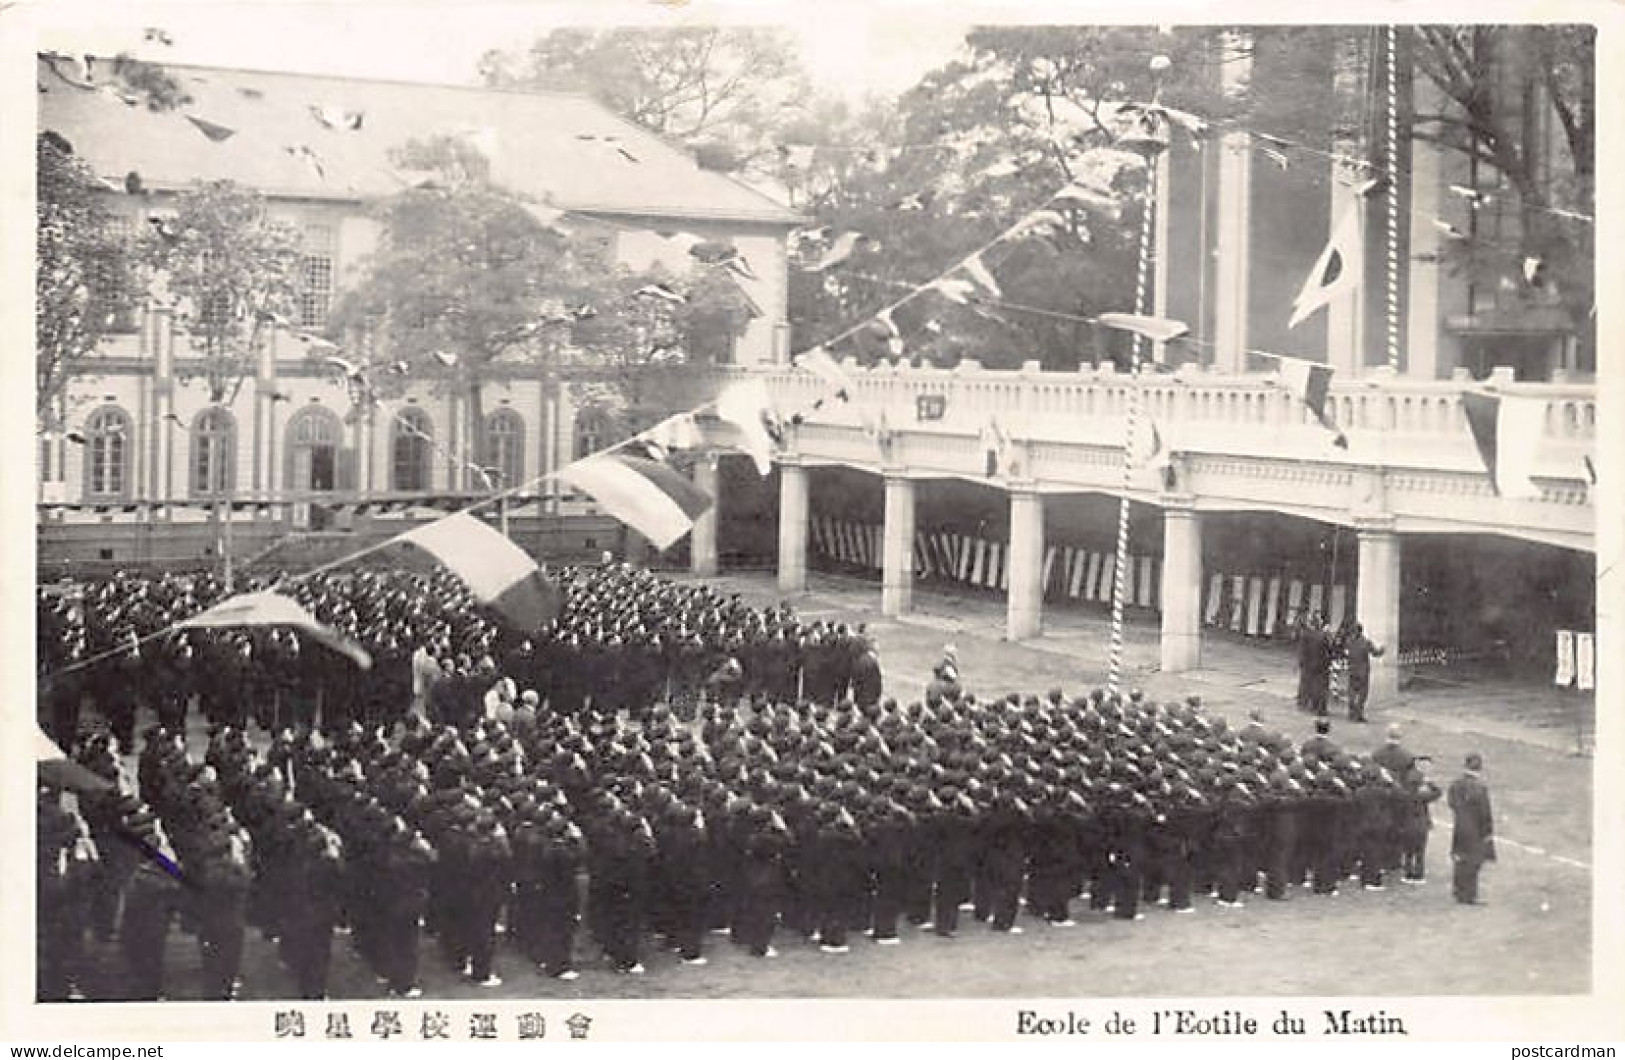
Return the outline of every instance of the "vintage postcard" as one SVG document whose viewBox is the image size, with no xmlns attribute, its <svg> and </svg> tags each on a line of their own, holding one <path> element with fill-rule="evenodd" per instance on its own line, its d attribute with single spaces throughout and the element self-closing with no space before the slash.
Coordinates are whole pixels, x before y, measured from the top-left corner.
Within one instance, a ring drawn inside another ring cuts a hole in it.
<svg viewBox="0 0 1625 1060">
<path fill-rule="evenodd" d="M 973 1039 L 1199 1047 L 1250 1041 L 1591 1043 L 1621 1039 L 1619 308 L 1600 296 L 1619 262 L 1619 11 L 1603 4 L 1366 7 L 1335 12 L 1072 5 L 349 2 L 4 4 L 6 320 L 14 457 L 5 480 L 7 660 L 20 688 L 5 720 L 6 952 L 0 1037 L 26 1044 L 721 1039 Z"/>
</svg>

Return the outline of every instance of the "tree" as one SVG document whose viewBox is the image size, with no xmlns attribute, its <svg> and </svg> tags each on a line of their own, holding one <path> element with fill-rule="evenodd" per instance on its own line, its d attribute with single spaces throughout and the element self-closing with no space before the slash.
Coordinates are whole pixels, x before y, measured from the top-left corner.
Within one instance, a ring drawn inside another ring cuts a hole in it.
<svg viewBox="0 0 1625 1060">
<path fill-rule="evenodd" d="M 55 426 L 55 414 L 66 385 L 120 314 L 129 311 L 139 292 L 128 258 L 127 239 L 101 204 L 102 184 L 62 137 L 48 131 L 36 137 L 36 415 L 42 430 Z"/>
<path fill-rule="evenodd" d="M 452 137 L 407 144 L 395 155 L 398 166 L 431 172 L 435 178 L 378 203 L 381 238 L 360 282 L 341 298 L 330 318 L 330 333 L 348 346 L 382 350 L 405 371 L 374 373 L 377 396 L 387 397 L 415 374 L 431 378 L 465 396 L 471 424 L 483 420 L 482 384 L 495 373 L 521 364 L 580 376 L 592 402 L 617 415 L 647 399 L 650 375 L 712 354 L 744 328 L 744 310 L 708 284 L 709 273 L 630 272 L 610 261 L 601 244 L 574 230 L 581 225 L 490 182 L 488 166 L 473 147 Z"/>
<path fill-rule="evenodd" d="M 199 184 L 178 196 L 173 217 L 154 216 L 137 254 L 179 306 L 178 322 L 185 329 L 190 346 L 203 360 L 202 374 L 212 403 L 232 402 L 275 327 L 291 314 L 300 279 L 300 236 L 291 226 L 270 218 L 262 195 L 224 180 Z"/>
<path fill-rule="evenodd" d="M 825 113 L 820 140 L 799 190 L 822 227 L 805 243 L 802 265 L 813 265 L 847 232 L 868 238 L 842 267 L 792 274 L 791 311 L 802 345 L 836 335 L 949 267 L 1072 181 L 1094 186 L 1119 200 L 1115 209 L 1099 199 L 1061 209 L 1061 224 L 1047 222 L 981 256 L 1003 287 L 1003 295 L 960 306 L 929 292 L 894 314 L 907 354 L 947 363 L 966 355 L 1004 366 L 1035 358 L 1060 368 L 1099 356 L 1098 336 L 1077 318 L 1132 305 L 1144 169 L 1115 150 L 1138 120 L 1129 106 L 1157 97 L 1166 109 L 1174 151 L 1213 150 L 1222 132 L 1251 132 L 1250 146 L 1310 187 L 1324 184 L 1329 154 L 1353 160 L 1341 178 L 1352 187 L 1379 171 L 1383 129 L 1381 29 L 1367 26 L 1193 27 L 1164 32 L 1146 27 L 980 27 L 967 34 L 967 55 L 930 73 L 890 109 L 859 115 Z M 1561 301 L 1582 343 L 1582 363 L 1592 363 L 1594 148 L 1594 33 L 1584 26 L 1422 27 L 1401 33 L 1400 71 L 1439 85 L 1444 113 L 1418 113 L 1401 131 L 1454 149 L 1504 177 L 1517 223 L 1451 234 L 1444 253 L 1461 275 L 1513 291 L 1516 306 Z M 871 361 L 888 355 L 887 330 L 875 328 L 844 339 L 838 352 Z M 1559 151 L 1545 149 L 1553 130 Z"/>
<path fill-rule="evenodd" d="M 1439 111 L 1416 113 L 1414 135 L 1457 152 L 1504 179 L 1505 190 L 1488 192 L 1513 197 L 1516 223 L 1504 226 L 1474 225 L 1465 238 L 1449 240 L 1446 250 L 1451 263 L 1474 280 L 1516 293 L 1515 302 L 1561 304 L 1581 346 L 1581 363 L 1595 367 L 1595 142 L 1595 29 L 1579 25 L 1527 25 L 1523 26 L 1417 26 L 1409 41 L 1417 72 L 1436 86 L 1445 104 Z M 1492 178 L 1477 181 L 1481 190 L 1498 183 Z"/>
<path fill-rule="evenodd" d="M 995 275 L 1004 293 L 955 298 L 933 291 L 913 298 L 894 315 L 905 356 L 948 364 L 970 355 L 991 366 L 1012 367 L 1033 358 L 1052 368 L 1072 367 L 1101 355 L 1088 316 L 1132 306 L 1144 159 L 1119 147 L 1126 126 L 1116 104 L 1151 98 L 1156 87 L 1144 55 L 1153 31 L 1088 28 L 977 29 L 968 35 L 969 55 L 929 74 L 892 107 L 854 119 L 865 131 L 863 146 L 840 152 L 831 145 L 815 155 L 808 207 L 823 227 L 803 248 L 802 270 L 791 278 L 792 314 L 804 343 L 828 338 L 947 270 L 970 253 L 987 246 L 978 260 Z M 897 345 L 883 328 L 859 332 L 834 352 L 872 361 L 892 354 Z M 866 237 L 856 253 L 838 267 L 817 269 L 822 257 L 849 232 Z M 1055 201 L 1055 193 L 1073 184 L 1087 184 L 1092 195 Z M 1038 220 L 1023 232 L 1007 234 L 1013 223 L 1043 208 Z"/>
<path fill-rule="evenodd" d="M 584 91 L 636 124 L 690 147 L 707 167 L 727 171 L 777 172 L 781 163 L 776 132 L 794 119 L 796 105 L 810 94 L 808 81 L 784 32 L 769 27 L 709 27 L 672 28 L 558 29 L 539 39 L 523 52 L 488 51 L 479 65 L 485 82 L 496 88 Z"/>
</svg>

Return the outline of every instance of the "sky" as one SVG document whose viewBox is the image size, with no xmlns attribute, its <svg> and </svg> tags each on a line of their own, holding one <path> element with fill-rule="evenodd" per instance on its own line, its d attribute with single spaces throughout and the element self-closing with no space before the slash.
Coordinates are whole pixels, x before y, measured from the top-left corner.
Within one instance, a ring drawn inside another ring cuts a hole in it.
<svg viewBox="0 0 1625 1060">
<path fill-rule="evenodd" d="M 823 0 L 793 4 L 699 0 L 612 0 L 586 4 L 565 0 L 454 3 L 449 0 L 188 0 L 181 2 L 107 4 L 84 2 L 29 4 L 40 27 L 39 48 L 105 54 L 131 51 L 139 57 L 181 64 L 229 66 L 405 80 L 460 83 L 476 82 L 478 58 L 492 48 L 517 49 L 559 25 L 679 25 L 720 21 L 782 24 L 801 46 L 804 63 L 823 90 L 856 99 L 871 93 L 894 95 L 955 55 L 967 25 L 943 16 L 941 5 Z M 142 39 L 144 27 L 161 27 L 173 43 L 166 45 Z"/>
</svg>

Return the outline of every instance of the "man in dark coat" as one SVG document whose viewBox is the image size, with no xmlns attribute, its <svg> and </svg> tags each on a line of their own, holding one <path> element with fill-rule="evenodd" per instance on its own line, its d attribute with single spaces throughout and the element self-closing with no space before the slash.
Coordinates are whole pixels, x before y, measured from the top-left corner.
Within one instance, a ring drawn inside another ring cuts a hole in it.
<svg viewBox="0 0 1625 1060">
<path fill-rule="evenodd" d="M 1478 877 L 1482 864 L 1497 860 L 1493 839 L 1493 820 L 1489 792 L 1481 776 L 1482 758 L 1478 753 L 1466 755 L 1464 774 L 1451 783 L 1446 799 L 1454 817 L 1452 855 L 1454 866 L 1453 893 L 1457 903 L 1474 905 L 1482 904 L 1478 896 Z"/>
<path fill-rule="evenodd" d="M 853 698 L 859 709 L 868 710 L 877 706 L 881 697 L 883 678 L 878 654 L 868 640 L 860 640 L 860 648 L 852 664 L 851 673 L 851 685 Z"/>
<path fill-rule="evenodd" d="M 1362 624 L 1355 622 L 1352 627 L 1351 634 L 1344 643 L 1344 652 L 1348 662 L 1349 686 L 1348 713 L 1349 719 L 1358 723 L 1365 723 L 1365 707 L 1369 695 L 1372 657 L 1383 655 L 1385 649 L 1366 638 Z"/>
</svg>

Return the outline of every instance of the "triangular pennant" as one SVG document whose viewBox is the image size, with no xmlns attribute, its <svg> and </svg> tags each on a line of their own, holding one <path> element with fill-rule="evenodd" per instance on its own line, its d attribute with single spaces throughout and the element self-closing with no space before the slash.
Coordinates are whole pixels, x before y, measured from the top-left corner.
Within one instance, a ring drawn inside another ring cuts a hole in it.
<svg viewBox="0 0 1625 1060">
<path fill-rule="evenodd" d="M 734 425 L 740 431 L 743 450 L 752 457 L 760 475 L 766 476 L 770 470 L 780 428 L 764 382 L 758 378 L 731 384 L 719 395 L 716 405 L 717 416 Z"/>
<path fill-rule="evenodd" d="M 840 234 L 818 262 L 808 267 L 808 271 L 817 272 L 825 271 L 846 261 L 867 238 L 864 234 L 854 231 L 848 231 Z"/>
<path fill-rule="evenodd" d="M 236 130 L 198 117 L 194 115 L 186 115 L 187 119 L 209 139 L 214 142 L 221 142 L 235 135 Z"/>
<path fill-rule="evenodd" d="M 1341 448 L 1348 448 L 1347 437 L 1330 417 L 1327 408 L 1329 389 L 1334 370 L 1326 365 L 1283 356 L 1278 358 L 1281 385 L 1311 410 L 1321 425 L 1334 434 L 1333 444 Z"/>
<path fill-rule="evenodd" d="M 1097 320 L 1103 325 L 1143 337 L 1155 343 L 1165 343 L 1188 333 L 1188 325 L 1180 321 L 1158 317 L 1128 313 L 1108 312 L 1100 315 Z"/>
<path fill-rule="evenodd" d="M 853 381 L 843 367 L 822 347 L 817 347 L 795 356 L 793 362 L 795 366 L 813 372 L 829 386 L 839 400 L 850 401 L 853 390 Z"/>
<path fill-rule="evenodd" d="M 237 594 L 178 624 L 178 629 L 268 626 L 286 626 L 296 629 L 349 658 L 363 669 L 370 669 L 371 657 L 362 646 L 314 618 L 296 600 L 268 591 Z"/>
<path fill-rule="evenodd" d="M 93 773 L 78 762 L 72 760 L 42 729 L 36 728 L 35 757 L 40 782 L 54 787 L 83 792 L 102 792 L 112 790 L 115 785 L 110 781 Z"/>
<path fill-rule="evenodd" d="M 1002 297 L 1002 291 L 996 280 L 983 263 L 979 252 L 968 257 L 961 266 L 968 275 L 991 297 L 997 299 Z"/>
<path fill-rule="evenodd" d="M 1345 209 L 1327 244 L 1318 257 L 1293 305 L 1288 327 L 1293 327 L 1338 296 L 1358 288 L 1363 281 L 1364 263 L 1363 233 L 1358 205 L 1350 202 Z"/>
<path fill-rule="evenodd" d="M 1538 398 L 1516 398 L 1477 392 L 1464 392 L 1462 396 L 1462 408 L 1479 454 L 1490 476 L 1492 487 L 1498 495 L 1514 499 L 1539 497 L 1541 492 L 1531 479 L 1544 427 L 1545 403 Z"/>
</svg>

